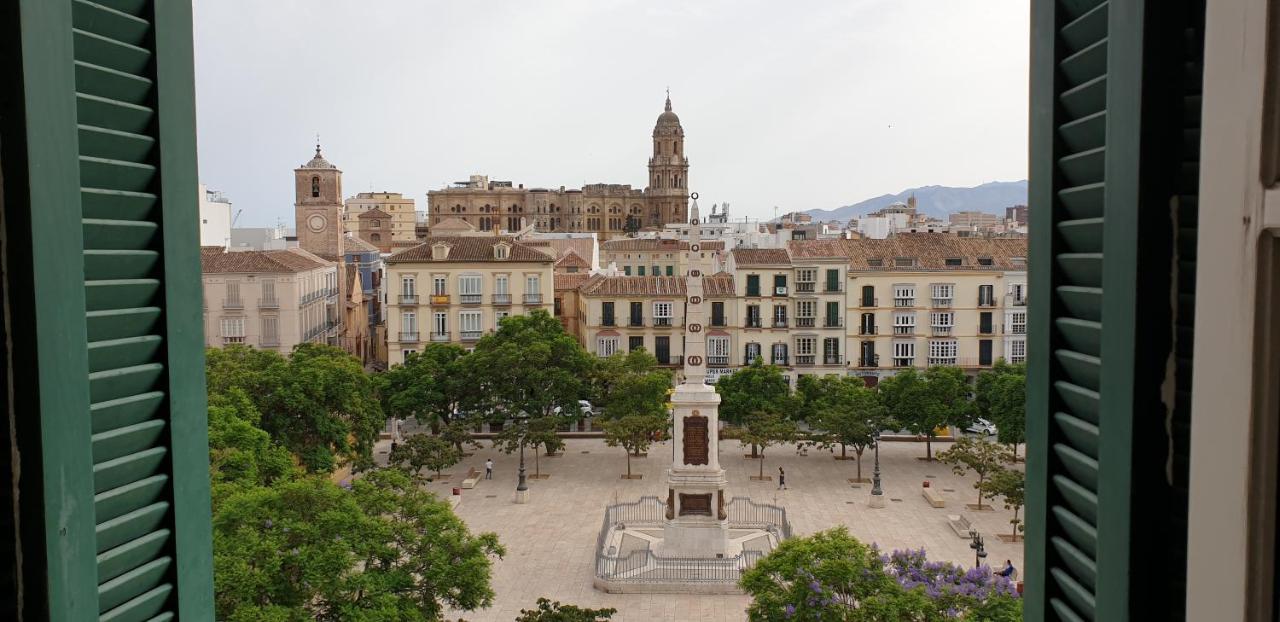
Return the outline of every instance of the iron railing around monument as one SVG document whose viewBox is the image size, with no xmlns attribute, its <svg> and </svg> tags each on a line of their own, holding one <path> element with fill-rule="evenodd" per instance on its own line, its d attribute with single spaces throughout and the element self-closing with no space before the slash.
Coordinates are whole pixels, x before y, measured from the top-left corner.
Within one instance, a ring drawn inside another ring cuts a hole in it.
<svg viewBox="0 0 1280 622">
<path fill-rule="evenodd" d="M 647 496 L 633 502 L 607 505 L 597 540 L 596 557 L 596 577 L 614 582 L 643 583 L 737 583 L 744 573 L 768 553 L 758 550 L 745 550 L 735 556 L 722 558 L 692 558 L 659 556 L 647 548 L 623 552 L 615 546 L 606 547 L 614 530 L 658 528 L 664 524 L 666 504 L 656 496 Z M 780 541 L 790 538 L 792 531 L 784 508 L 767 504 L 760 504 L 743 497 L 734 497 L 725 507 L 730 529 L 754 528 L 770 531 Z"/>
</svg>

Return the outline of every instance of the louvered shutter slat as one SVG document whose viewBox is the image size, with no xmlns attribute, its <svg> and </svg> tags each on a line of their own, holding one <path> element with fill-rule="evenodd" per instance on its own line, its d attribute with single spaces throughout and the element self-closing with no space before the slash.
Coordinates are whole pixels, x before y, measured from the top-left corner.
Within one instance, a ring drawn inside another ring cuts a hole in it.
<svg viewBox="0 0 1280 622">
<path fill-rule="evenodd" d="M 164 498 L 169 478 L 166 474 L 157 474 L 95 495 L 94 500 L 95 515 L 101 524 L 156 503 Z"/>
<path fill-rule="evenodd" d="M 92 429 L 95 434 L 100 432 L 130 425 L 155 417 L 162 404 L 165 394 L 159 391 L 152 391 L 119 399 L 96 403 L 91 406 Z"/>
</svg>

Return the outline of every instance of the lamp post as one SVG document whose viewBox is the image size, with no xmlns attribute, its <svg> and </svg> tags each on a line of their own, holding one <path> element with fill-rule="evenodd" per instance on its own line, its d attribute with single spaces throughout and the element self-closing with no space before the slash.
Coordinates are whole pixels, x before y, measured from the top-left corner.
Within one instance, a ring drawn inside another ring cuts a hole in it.
<svg viewBox="0 0 1280 622">
<path fill-rule="evenodd" d="M 979 568 L 981 563 L 981 559 L 985 558 L 987 554 L 984 547 L 984 541 L 981 535 L 975 530 L 971 530 L 970 535 L 972 540 L 969 546 L 971 549 L 975 550 L 975 568 Z"/>
<path fill-rule="evenodd" d="M 874 430 L 872 436 L 874 451 L 873 484 L 869 505 L 873 508 L 884 508 L 885 504 L 881 485 L 880 468 L 878 456 L 880 434 L 880 430 Z M 867 424 L 871 424 L 870 420 Z"/>
<path fill-rule="evenodd" d="M 528 431 L 527 428 L 528 414 L 522 413 L 516 417 L 521 429 L 519 441 L 520 458 L 518 472 L 518 483 L 516 489 L 515 502 L 519 504 L 527 503 L 529 495 L 526 477 L 526 473 L 524 457 L 524 449 Z"/>
</svg>

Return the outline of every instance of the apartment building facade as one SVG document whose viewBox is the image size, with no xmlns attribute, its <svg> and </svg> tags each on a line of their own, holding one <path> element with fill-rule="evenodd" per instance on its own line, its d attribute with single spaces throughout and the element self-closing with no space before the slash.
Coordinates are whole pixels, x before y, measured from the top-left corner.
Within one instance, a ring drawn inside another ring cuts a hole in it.
<svg viewBox="0 0 1280 622">
<path fill-rule="evenodd" d="M 683 345 L 686 281 L 685 277 L 608 275 L 595 274 L 579 287 L 579 324 L 585 346 L 592 353 L 602 357 L 643 348 L 655 356 L 660 365 L 677 367 L 683 364 Z M 730 275 L 721 273 L 704 279 L 704 294 L 711 303 L 712 313 L 706 328 L 708 368 L 727 369 L 734 341 L 725 308 L 734 300 L 733 280 Z"/>
<path fill-rule="evenodd" d="M 453 343 L 469 348 L 485 334 L 492 332 L 503 318 L 541 308 L 550 309 L 554 299 L 553 258 L 548 254 L 508 237 L 490 236 L 435 237 L 386 259 L 386 287 L 388 295 L 387 331 L 387 355 L 389 365 L 402 364 L 407 354 L 420 351 L 426 343 Z"/>
<path fill-rule="evenodd" d="M 338 345 L 338 330 L 344 306 L 339 299 L 338 265 L 299 248 L 271 251 L 251 251 L 229 252 L 220 247 L 202 247 L 201 255 L 204 307 L 205 346 L 216 347 L 232 344 L 243 344 L 287 354 L 299 343 L 310 342 Z"/>
<path fill-rule="evenodd" d="M 414 199 L 404 197 L 402 193 L 384 191 L 380 192 L 362 192 L 345 200 L 342 220 L 343 234 L 354 234 L 377 246 L 390 248 L 395 243 L 411 243 L 416 241 L 416 232 L 417 216 Z M 377 227 L 371 222 L 361 222 L 361 216 L 373 210 L 379 213 Z M 374 234 L 378 235 L 377 241 L 369 238 Z M 361 234 L 361 229 L 368 229 Z"/>
</svg>

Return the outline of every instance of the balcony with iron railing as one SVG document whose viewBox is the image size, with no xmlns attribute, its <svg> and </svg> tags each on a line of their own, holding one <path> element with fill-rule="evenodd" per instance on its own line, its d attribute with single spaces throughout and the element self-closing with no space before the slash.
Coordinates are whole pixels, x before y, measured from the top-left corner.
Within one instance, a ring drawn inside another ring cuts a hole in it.
<svg viewBox="0 0 1280 622">
<path fill-rule="evenodd" d="M 772 328 L 787 328 L 788 325 L 787 318 L 783 317 L 774 317 L 772 323 Z"/>
<path fill-rule="evenodd" d="M 903 325 L 895 325 L 893 335 L 915 335 L 915 326 L 913 325 L 901 326 Z"/>
<path fill-rule="evenodd" d="M 721 315 L 711 315 L 711 326 L 716 327 L 722 327 L 726 326 L 726 321 L 725 316 Z"/>
<path fill-rule="evenodd" d="M 857 365 L 859 367 L 879 367 L 879 355 L 873 355 L 869 357 L 859 357 Z"/>
<path fill-rule="evenodd" d="M 830 283 L 825 283 L 823 289 L 824 293 L 839 293 L 844 291 L 840 283 L 835 283 L 834 286 Z"/>
<path fill-rule="evenodd" d="M 611 327 L 616 326 L 615 316 L 603 316 L 601 320 L 601 326 Z"/>
<path fill-rule="evenodd" d="M 878 334 L 878 326 L 872 325 L 859 325 L 859 335 L 874 335 Z"/>
<path fill-rule="evenodd" d="M 476 341 L 480 339 L 484 332 L 479 330 L 471 331 L 464 330 L 460 332 L 460 337 L 462 341 Z"/>
<path fill-rule="evenodd" d="M 835 354 L 825 354 L 823 357 L 823 365 L 842 365 L 843 363 L 842 356 Z"/>
<path fill-rule="evenodd" d="M 446 342 L 450 340 L 450 334 L 447 330 L 442 332 L 434 332 L 430 333 L 430 341 L 435 342 Z"/>
<path fill-rule="evenodd" d="M 956 366 L 957 357 L 951 356 L 949 357 L 928 357 L 927 362 L 929 366 Z"/>
<path fill-rule="evenodd" d="M 814 293 L 816 289 L 816 282 L 796 282 L 796 293 Z"/>
<path fill-rule="evenodd" d="M 244 307 L 242 299 L 236 298 L 233 299 L 229 298 L 223 300 L 222 308 L 227 309 L 243 309 Z"/>
<path fill-rule="evenodd" d="M 450 304 L 450 296 L 447 294 L 432 294 L 429 298 L 429 303 L 432 305 L 446 305 Z"/>
<path fill-rule="evenodd" d="M 894 298 L 894 306 L 900 308 L 910 308 L 915 306 L 915 298 Z"/>
<path fill-rule="evenodd" d="M 523 299 L 523 303 L 527 305 L 536 304 L 542 304 L 543 300 L 543 296 L 540 294 L 524 294 Z"/>
<path fill-rule="evenodd" d="M 860 306 L 866 308 L 874 308 L 878 307 L 878 298 L 868 298 L 864 297 L 860 299 Z"/>
<path fill-rule="evenodd" d="M 482 294 L 460 294 L 460 303 L 464 305 L 478 305 L 482 303 Z"/>
<path fill-rule="evenodd" d="M 261 309 L 278 309 L 280 305 L 278 299 L 274 297 L 269 297 L 267 298 L 259 298 L 258 303 L 258 307 Z"/>
<path fill-rule="evenodd" d="M 653 326 L 658 327 L 668 327 L 672 326 L 672 317 L 653 317 Z"/>
<path fill-rule="evenodd" d="M 491 296 L 492 304 L 497 305 L 511 305 L 511 294 L 492 294 Z"/>
<path fill-rule="evenodd" d="M 277 347 L 281 344 L 278 336 L 263 336 L 260 340 L 260 347 Z"/>
<path fill-rule="evenodd" d="M 953 303 L 953 299 L 949 297 L 943 298 L 936 297 L 932 298 L 932 306 L 938 308 L 947 308 L 952 307 Z"/>
<path fill-rule="evenodd" d="M 995 307 L 994 297 L 980 295 L 978 298 L 977 307 Z"/>
<path fill-rule="evenodd" d="M 914 357 L 894 357 L 893 362 L 893 367 L 914 367 Z"/>
<path fill-rule="evenodd" d="M 643 317 L 634 316 L 629 317 L 628 326 L 631 327 L 644 327 Z"/>
<path fill-rule="evenodd" d="M 709 355 L 706 358 L 708 366 L 727 366 L 729 363 L 729 356 Z"/>
<path fill-rule="evenodd" d="M 833 317 L 829 316 L 824 319 L 823 328 L 843 328 L 844 325 L 843 318 L 839 317 Z"/>
<path fill-rule="evenodd" d="M 399 304 L 406 305 L 415 305 L 419 303 L 419 296 L 415 294 L 401 294 L 398 298 Z"/>
<path fill-rule="evenodd" d="M 816 359 L 816 355 L 808 354 L 798 354 L 795 358 L 796 366 L 814 366 Z"/>
<path fill-rule="evenodd" d="M 811 328 L 815 326 L 816 322 L 816 318 L 812 317 L 796 317 L 795 320 L 795 324 L 797 328 Z"/>
<path fill-rule="evenodd" d="M 758 329 L 762 328 L 762 318 L 758 317 L 748 317 L 744 324 L 744 328 L 753 328 Z"/>
<path fill-rule="evenodd" d="M 1005 296 L 1005 306 L 1010 307 L 1022 307 L 1027 305 L 1027 298 L 1025 294 L 1020 296 L 1010 294 Z"/>
<path fill-rule="evenodd" d="M 243 344 L 245 341 L 245 336 L 223 336 L 223 344 Z"/>
<path fill-rule="evenodd" d="M 990 335 L 994 334 L 994 326 L 991 324 L 984 324 L 986 325 L 980 323 L 977 331 L 979 335 Z"/>
<path fill-rule="evenodd" d="M 775 356 L 770 359 L 772 365 L 779 366 L 789 366 L 789 361 L 788 357 L 779 357 Z"/>
<path fill-rule="evenodd" d="M 404 343 L 414 343 L 419 341 L 419 333 L 415 331 L 413 332 L 405 332 L 403 331 L 399 333 L 399 342 Z"/>
<path fill-rule="evenodd" d="M 952 326 L 948 325 L 932 325 L 932 336 L 948 336 L 952 334 Z"/>
</svg>

